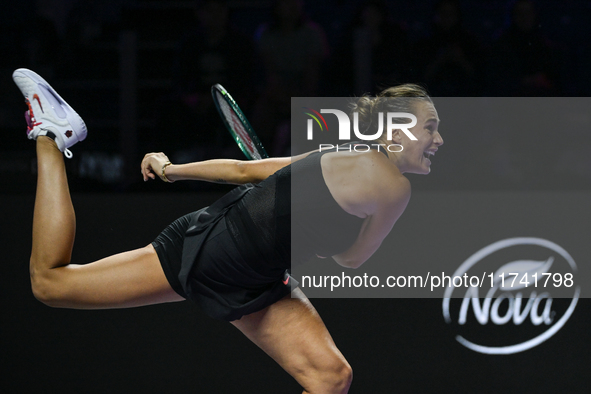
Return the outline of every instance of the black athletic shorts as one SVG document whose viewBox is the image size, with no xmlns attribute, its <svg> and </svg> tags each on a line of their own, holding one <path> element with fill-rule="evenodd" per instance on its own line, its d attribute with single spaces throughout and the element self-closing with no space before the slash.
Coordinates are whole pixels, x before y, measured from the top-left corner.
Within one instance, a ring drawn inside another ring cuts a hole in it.
<svg viewBox="0 0 591 394">
<path fill-rule="evenodd" d="M 184 291 L 182 286 L 179 280 L 178 275 L 181 269 L 183 244 L 185 233 L 189 226 L 192 214 L 188 214 L 177 219 L 161 232 L 152 244 L 156 251 L 166 277 L 173 290 L 185 299 L 189 298 Z"/>
<path fill-rule="evenodd" d="M 291 292 L 299 284 L 286 271 L 278 277 L 275 271 L 272 275 L 263 267 L 256 266 L 256 262 L 247 262 L 240 254 L 223 217 L 211 224 L 210 230 L 202 241 L 197 257 L 192 261 L 183 260 L 183 246 L 185 242 L 195 242 L 187 237 L 186 232 L 190 225 L 191 219 L 204 210 L 200 210 L 181 217 L 168 226 L 152 243 L 157 253 L 167 279 L 171 286 L 178 294 L 199 304 L 206 314 L 214 318 L 229 321 L 236 320 L 243 316 L 260 310 L 276 302 Z M 190 273 L 188 281 L 191 285 L 184 284 L 178 277 L 184 266 Z M 185 290 L 190 288 L 190 294 Z"/>
</svg>

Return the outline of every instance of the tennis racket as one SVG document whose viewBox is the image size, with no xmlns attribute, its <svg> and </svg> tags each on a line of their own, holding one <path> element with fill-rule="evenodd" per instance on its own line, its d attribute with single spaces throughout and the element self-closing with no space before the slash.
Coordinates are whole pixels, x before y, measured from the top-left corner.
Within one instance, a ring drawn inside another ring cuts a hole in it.
<svg viewBox="0 0 591 394">
<path fill-rule="evenodd" d="M 219 83 L 211 87 L 211 91 L 214 102 L 223 122 L 242 151 L 249 160 L 259 160 L 269 157 L 263 146 L 257 136 L 252 127 L 239 107 L 231 96 Z"/>
</svg>

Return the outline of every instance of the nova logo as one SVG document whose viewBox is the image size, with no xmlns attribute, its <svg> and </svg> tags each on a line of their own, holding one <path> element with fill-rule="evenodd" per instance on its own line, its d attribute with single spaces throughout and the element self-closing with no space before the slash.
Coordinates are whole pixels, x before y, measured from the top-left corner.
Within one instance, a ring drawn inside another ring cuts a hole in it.
<svg viewBox="0 0 591 394">
<path fill-rule="evenodd" d="M 464 346 L 474 351 L 486 354 L 511 354 L 527 350 L 544 342 L 562 328 L 574 311 L 580 294 L 580 288 L 574 281 L 577 270 L 576 264 L 568 252 L 558 245 L 545 239 L 524 237 L 501 240 L 485 247 L 468 258 L 453 274 L 459 276 L 485 272 L 486 277 L 491 279 L 489 288 L 471 287 L 466 290 L 460 290 L 450 286 L 446 289 L 443 302 L 443 313 L 445 321 L 457 331 L 456 340 Z M 454 298 L 452 296 L 454 291 L 463 291 Z"/>
<path fill-rule="evenodd" d="M 353 112 L 353 131 L 357 139 L 365 141 L 373 141 L 382 136 L 384 129 L 384 118 L 386 118 L 386 126 L 387 140 L 391 140 L 393 130 L 399 129 L 403 132 L 412 140 L 418 140 L 409 130 L 417 124 L 417 120 L 416 116 L 410 113 L 398 112 L 390 112 L 386 113 L 380 112 L 377 115 L 378 128 L 374 134 L 363 134 L 359 129 L 359 113 Z M 327 122 L 321 114 L 332 114 L 336 116 L 338 123 L 338 139 L 344 141 L 351 141 L 351 122 L 349 116 L 343 111 L 336 109 L 320 109 L 320 112 L 307 107 L 302 107 L 309 112 L 303 112 L 312 118 L 307 120 L 307 140 L 313 140 L 314 120 L 323 132 L 323 124 L 328 132 Z M 402 119 L 409 119 L 411 122 L 401 123 L 397 122 Z"/>
</svg>

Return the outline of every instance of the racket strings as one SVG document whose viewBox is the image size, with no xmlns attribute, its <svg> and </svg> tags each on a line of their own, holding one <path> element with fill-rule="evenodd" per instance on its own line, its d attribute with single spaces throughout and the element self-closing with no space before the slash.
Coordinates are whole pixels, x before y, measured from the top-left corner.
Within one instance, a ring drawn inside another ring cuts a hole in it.
<svg viewBox="0 0 591 394">
<path fill-rule="evenodd" d="M 220 95 L 218 94 L 218 100 L 220 104 L 220 107 L 227 121 L 230 125 L 233 130 L 237 133 L 241 141 L 246 147 L 255 159 L 260 159 L 262 158 L 258 152 L 254 143 L 243 125 L 241 120 L 236 113 L 227 103 L 223 97 L 219 97 Z"/>
</svg>

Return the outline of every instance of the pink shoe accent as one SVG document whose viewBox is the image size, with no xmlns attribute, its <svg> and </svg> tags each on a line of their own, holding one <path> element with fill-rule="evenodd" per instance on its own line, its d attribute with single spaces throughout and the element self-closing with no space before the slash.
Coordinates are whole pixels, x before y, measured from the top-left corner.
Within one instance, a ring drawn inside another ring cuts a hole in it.
<svg viewBox="0 0 591 394">
<path fill-rule="evenodd" d="M 27 135 L 29 134 L 33 127 L 33 123 L 29 114 L 29 111 L 25 111 L 25 117 L 27 125 Z"/>
</svg>

